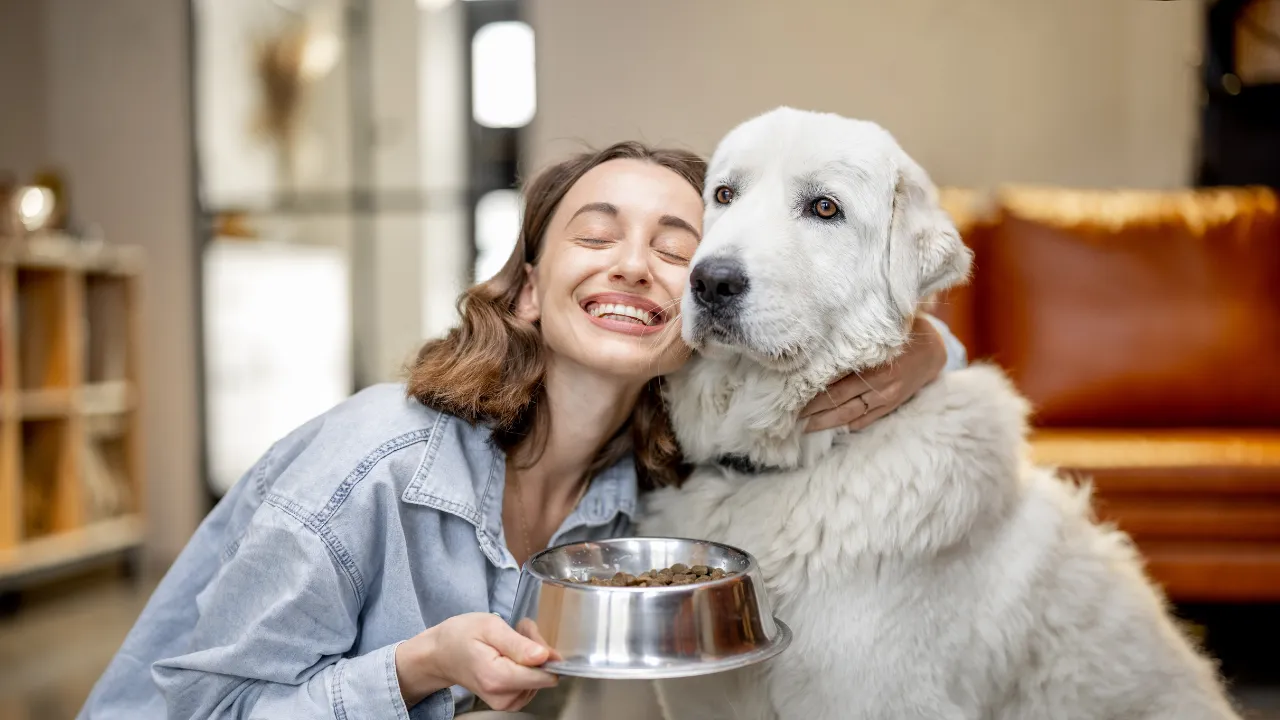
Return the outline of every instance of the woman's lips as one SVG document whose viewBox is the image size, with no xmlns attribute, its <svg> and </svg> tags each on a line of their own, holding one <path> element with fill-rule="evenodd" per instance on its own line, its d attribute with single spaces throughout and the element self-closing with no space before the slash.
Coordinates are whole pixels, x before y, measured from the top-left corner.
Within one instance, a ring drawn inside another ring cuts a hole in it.
<svg viewBox="0 0 1280 720">
<path fill-rule="evenodd" d="M 648 335 L 658 332 L 666 326 L 666 318 L 660 306 L 651 301 L 641 297 L 617 293 L 605 293 L 591 296 L 582 302 L 580 306 L 594 324 L 604 329 L 630 335 Z"/>
</svg>

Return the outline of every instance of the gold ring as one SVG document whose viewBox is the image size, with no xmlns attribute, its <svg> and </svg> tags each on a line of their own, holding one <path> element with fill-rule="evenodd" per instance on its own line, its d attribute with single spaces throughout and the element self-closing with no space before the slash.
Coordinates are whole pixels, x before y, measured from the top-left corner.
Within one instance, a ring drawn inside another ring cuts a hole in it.
<svg viewBox="0 0 1280 720">
<path fill-rule="evenodd" d="M 869 403 L 862 394 L 856 397 L 864 403 L 864 409 L 859 417 L 865 416 L 871 410 Z"/>
</svg>

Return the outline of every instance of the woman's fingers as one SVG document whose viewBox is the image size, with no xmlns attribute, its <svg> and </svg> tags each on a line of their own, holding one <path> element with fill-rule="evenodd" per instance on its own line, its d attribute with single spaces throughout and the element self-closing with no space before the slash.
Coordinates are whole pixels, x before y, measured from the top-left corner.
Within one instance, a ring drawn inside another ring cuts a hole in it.
<svg viewBox="0 0 1280 720">
<path fill-rule="evenodd" d="M 849 400 L 838 406 L 811 416 L 805 427 L 805 432 L 813 432 L 860 423 L 869 417 L 881 417 L 900 403 L 898 396 L 902 387 L 900 382 L 892 381 L 882 388 L 871 388 L 866 392 Z"/>
<path fill-rule="evenodd" d="M 529 638 L 513 629 L 495 615 L 492 622 L 486 624 L 482 639 L 501 655 L 521 665 L 532 667 L 540 666 L 549 659 L 550 652 L 546 645 Z"/>
<path fill-rule="evenodd" d="M 487 698 L 482 697 L 488 707 L 499 712 L 517 712 L 529 704 L 536 695 L 536 689 L 517 693 L 502 694 Z"/>
<path fill-rule="evenodd" d="M 517 709 L 525 704 L 541 689 L 555 687 L 558 683 L 558 677 L 545 671 L 520 665 L 505 657 L 497 657 L 482 666 L 476 674 L 475 687 L 471 689 L 493 709 L 506 711 Z"/>
<path fill-rule="evenodd" d="M 558 676 L 540 669 L 522 666 L 503 657 L 494 664 L 498 675 L 497 679 L 505 689 L 512 691 L 516 690 L 523 691 L 555 687 L 559 681 Z"/>
<path fill-rule="evenodd" d="M 548 660 L 562 660 L 563 658 L 550 645 L 540 633 L 536 623 L 530 618 L 524 618 L 517 623 L 516 627 L 516 631 L 548 649 Z"/>
<path fill-rule="evenodd" d="M 878 370 L 860 375 L 851 373 L 829 385 L 825 391 L 820 393 L 801 411 L 800 418 L 802 419 L 833 410 L 866 393 L 872 388 L 869 382 L 878 376 Z M 860 408 L 860 403 L 855 402 Z"/>
<path fill-rule="evenodd" d="M 862 417 L 854 421 L 849 424 L 849 429 L 856 432 L 864 429 L 891 412 L 898 406 L 896 404 L 878 407 L 873 409 Z"/>
</svg>

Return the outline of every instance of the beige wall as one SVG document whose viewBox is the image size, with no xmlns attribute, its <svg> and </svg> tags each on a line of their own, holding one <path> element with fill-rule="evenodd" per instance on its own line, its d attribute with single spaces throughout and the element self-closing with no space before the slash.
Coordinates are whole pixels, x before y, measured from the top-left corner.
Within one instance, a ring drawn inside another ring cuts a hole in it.
<svg viewBox="0 0 1280 720">
<path fill-rule="evenodd" d="M 153 559 L 165 562 L 178 553 L 199 520 L 202 500 L 198 468 L 193 243 L 187 93 L 185 0 L 0 0 L 0 92 L 16 85 L 12 77 L 22 77 L 24 104 L 1 102 L 0 166 L 27 170 L 51 164 L 66 170 L 74 212 L 83 222 L 99 224 L 110 241 L 144 246 L 148 254 L 144 291 L 143 353 L 145 454 L 151 527 L 149 548 Z"/>
<path fill-rule="evenodd" d="M 45 62 L 43 56 L 42 34 L 43 20 L 39 4 L 25 0 L 0 0 L 0 172 L 13 172 L 19 182 L 24 182 L 43 167 L 42 149 L 45 145 L 45 132 L 42 121 L 45 98 L 43 79 Z"/>
<path fill-rule="evenodd" d="M 1084 185 L 1179 186 L 1190 181 L 1195 125 L 1194 69 L 1201 3 L 1128 0 L 838 0 L 736 0 L 730 3 L 707 0 L 530 0 L 529 17 L 537 33 L 539 112 L 529 136 L 527 160 L 537 166 L 586 142 L 597 144 L 628 138 L 683 145 L 707 153 L 724 132 L 747 117 L 781 104 L 831 111 L 879 121 L 943 184 L 984 185 L 1012 181 Z"/>
</svg>

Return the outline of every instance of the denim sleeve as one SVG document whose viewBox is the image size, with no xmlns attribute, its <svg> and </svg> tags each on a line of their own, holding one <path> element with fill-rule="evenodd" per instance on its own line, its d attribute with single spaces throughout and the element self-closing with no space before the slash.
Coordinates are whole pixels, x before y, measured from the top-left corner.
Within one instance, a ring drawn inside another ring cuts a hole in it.
<svg viewBox="0 0 1280 720">
<path fill-rule="evenodd" d="M 967 351 L 965 347 L 954 335 L 943 321 L 929 314 L 923 315 L 935 328 L 943 339 L 947 354 L 947 362 L 943 371 L 952 371 L 965 368 L 968 364 Z"/>
<path fill-rule="evenodd" d="M 198 596 L 199 618 L 185 654 L 157 661 L 151 672 L 166 702 L 168 718 L 283 720 L 301 718 L 355 720 L 363 718 L 444 719 L 453 718 L 453 699 L 448 689 L 436 693 L 409 711 L 399 689 L 394 657 L 397 642 L 358 656 L 346 657 L 358 637 L 361 600 L 335 552 L 342 551 L 268 499 L 209 586 Z"/>
</svg>

